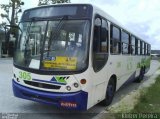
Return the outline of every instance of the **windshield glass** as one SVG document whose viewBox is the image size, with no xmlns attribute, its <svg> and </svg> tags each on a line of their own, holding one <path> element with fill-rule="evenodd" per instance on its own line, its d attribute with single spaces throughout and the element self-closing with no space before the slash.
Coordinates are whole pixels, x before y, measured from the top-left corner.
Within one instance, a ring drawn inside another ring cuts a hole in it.
<svg viewBox="0 0 160 119">
<path fill-rule="evenodd" d="M 16 65 L 29 68 L 36 69 L 51 71 L 76 71 L 83 70 L 87 65 L 87 57 L 89 34 L 89 21 L 87 20 L 57 20 L 53 21 L 46 21 L 28 22 L 20 23 L 20 27 L 23 31 L 20 35 L 18 40 L 14 59 Z"/>
<path fill-rule="evenodd" d="M 47 22 L 45 21 L 39 21 L 37 22 L 30 22 L 20 23 L 20 28 L 22 31 L 22 32 L 19 36 L 18 42 L 17 42 L 16 46 L 16 50 L 14 58 L 15 64 L 20 65 L 18 66 L 28 67 L 32 68 L 39 69 L 40 61 L 40 52 L 42 47 L 44 36 L 45 31 Z M 31 64 L 31 60 L 33 61 L 35 60 L 36 62 Z"/>
</svg>

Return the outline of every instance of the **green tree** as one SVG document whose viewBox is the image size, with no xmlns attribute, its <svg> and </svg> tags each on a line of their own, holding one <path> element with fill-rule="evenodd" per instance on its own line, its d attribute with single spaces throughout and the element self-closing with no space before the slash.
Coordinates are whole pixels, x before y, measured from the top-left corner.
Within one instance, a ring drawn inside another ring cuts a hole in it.
<svg viewBox="0 0 160 119">
<path fill-rule="evenodd" d="M 47 5 L 59 3 L 70 3 L 70 0 L 39 0 L 38 6 Z"/>
<path fill-rule="evenodd" d="M 6 23 L 7 22 L 2 22 L 0 25 L 0 29 L 5 29 Z"/>
<path fill-rule="evenodd" d="M 4 10 L 5 12 L 6 13 L 2 13 L 1 16 L 2 18 L 6 18 L 9 24 L 12 25 L 16 25 L 14 24 L 18 23 L 18 13 L 22 12 L 21 8 L 22 4 L 23 6 L 24 4 L 25 3 L 20 0 L 10 0 L 9 3 L 10 4 L 0 4 L 0 8 Z M 11 9 L 11 16 L 9 16 L 9 13 Z"/>
</svg>

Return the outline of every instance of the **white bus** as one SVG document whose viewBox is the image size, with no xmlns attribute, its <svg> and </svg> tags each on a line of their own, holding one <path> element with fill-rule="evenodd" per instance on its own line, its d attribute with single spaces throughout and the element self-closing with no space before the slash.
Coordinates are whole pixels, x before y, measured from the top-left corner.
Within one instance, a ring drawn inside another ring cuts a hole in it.
<svg viewBox="0 0 160 119">
<path fill-rule="evenodd" d="M 123 27 L 110 16 L 93 5 L 87 4 L 61 4 L 55 5 L 38 7 L 26 10 L 23 14 L 19 26 L 20 28 L 19 33 L 19 37 L 16 41 L 13 72 L 14 72 L 13 83 L 13 91 L 15 96 L 21 98 L 68 109 L 82 110 L 86 110 L 98 103 L 101 102 L 105 105 L 110 105 L 115 93 L 121 86 L 129 81 L 136 79 L 139 83 L 142 80 L 145 73 L 150 68 L 150 50 L 151 46 L 146 42 L 134 34 Z"/>
</svg>

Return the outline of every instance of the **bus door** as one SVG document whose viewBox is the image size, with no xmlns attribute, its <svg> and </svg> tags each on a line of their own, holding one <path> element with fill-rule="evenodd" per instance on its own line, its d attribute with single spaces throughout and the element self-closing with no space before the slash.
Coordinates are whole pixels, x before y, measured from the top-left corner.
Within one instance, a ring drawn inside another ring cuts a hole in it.
<svg viewBox="0 0 160 119">
<path fill-rule="evenodd" d="M 40 40 L 40 34 L 36 33 L 30 33 L 29 36 L 30 36 L 29 39 L 30 44 L 31 54 L 31 55 L 35 56 L 33 55 L 39 55 L 40 51 L 40 42 L 41 38 Z"/>
<path fill-rule="evenodd" d="M 94 103 L 96 103 L 104 98 L 103 96 L 104 96 L 106 84 L 104 83 L 107 79 L 107 71 L 104 69 L 108 68 L 105 66 L 107 62 L 108 58 L 108 25 L 107 21 L 103 19 L 100 17 L 96 17 L 95 20 L 94 30 L 93 41 L 93 46 L 92 57 L 93 61 L 92 63 L 94 72 L 95 72 L 93 76 L 94 84 L 95 87 L 93 92 L 96 97 L 94 97 Z"/>
</svg>

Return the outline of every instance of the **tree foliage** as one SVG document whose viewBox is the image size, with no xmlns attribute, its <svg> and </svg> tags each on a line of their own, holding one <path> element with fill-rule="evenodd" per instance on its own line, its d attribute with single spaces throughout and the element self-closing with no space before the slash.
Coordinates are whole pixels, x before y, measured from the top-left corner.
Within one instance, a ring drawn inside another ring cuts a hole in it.
<svg viewBox="0 0 160 119">
<path fill-rule="evenodd" d="M 18 23 L 18 15 L 21 11 L 22 13 L 21 6 L 24 5 L 24 4 L 25 3 L 20 0 L 10 0 L 9 3 L 10 4 L 0 4 L 0 8 L 5 12 L 1 14 L 0 15 L 1 17 L 6 19 L 7 20 L 6 22 L 2 22 L 0 25 L 0 29 L 1 28 L 5 29 L 6 33 L 4 34 L 6 34 L 5 39 L 5 45 L 3 47 L 5 48 L 3 49 L 6 54 L 8 50 L 8 52 L 10 51 L 14 51 L 12 50 L 14 49 L 9 47 L 10 39 L 10 34 L 14 35 L 14 37 L 17 37 L 17 33 L 18 33 L 17 29 L 16 29 L 13 27 L 12 26 L 18 25 L 15 23 Z M 10 53 L 13 54 L 13 53 L 14 52 Z M 9 24 L 9 28 L 8 26 Z"/>
<path fill-rule="evenodd" d="M 47 5 L 61 3 L 70 3 L 70 0 L 39 0 L 38 6 Z"/>
<path fill-rule="evenodd" d="M 9 23 L 11 23 L 9 16 L 9 10 L 11 7 L 11 5 L 0 4 L 0 8 L 4 10 L 5 12 L 6 13 L 2 13 L 1 16 L 2 18 L 6 18 Z"/>
<path fill-rule="evenodd" d="M 6 25 L 6 22 L 2 22 L 0 25 L 0 29 L 4 29 Z"/>
<path fill-rule="evenodd" d="M 0 4 L 0 8 L 4 10 L 5 13 L 3 13 L 0 15 L 1 17 L 6 19 L 9 24 L 14 24 L 18 23 L 18 12 L 19 14 L 22 10 L 21 11 L 21 6 L 24 5 L 24 4 L 25 3 L 20 0 L 10 0 L 9 4 Z M 11 15 L 12 16 L 9 16 L 10 14 L 9 15 L 10 10 L 12 12 Z"/>
</svg>

